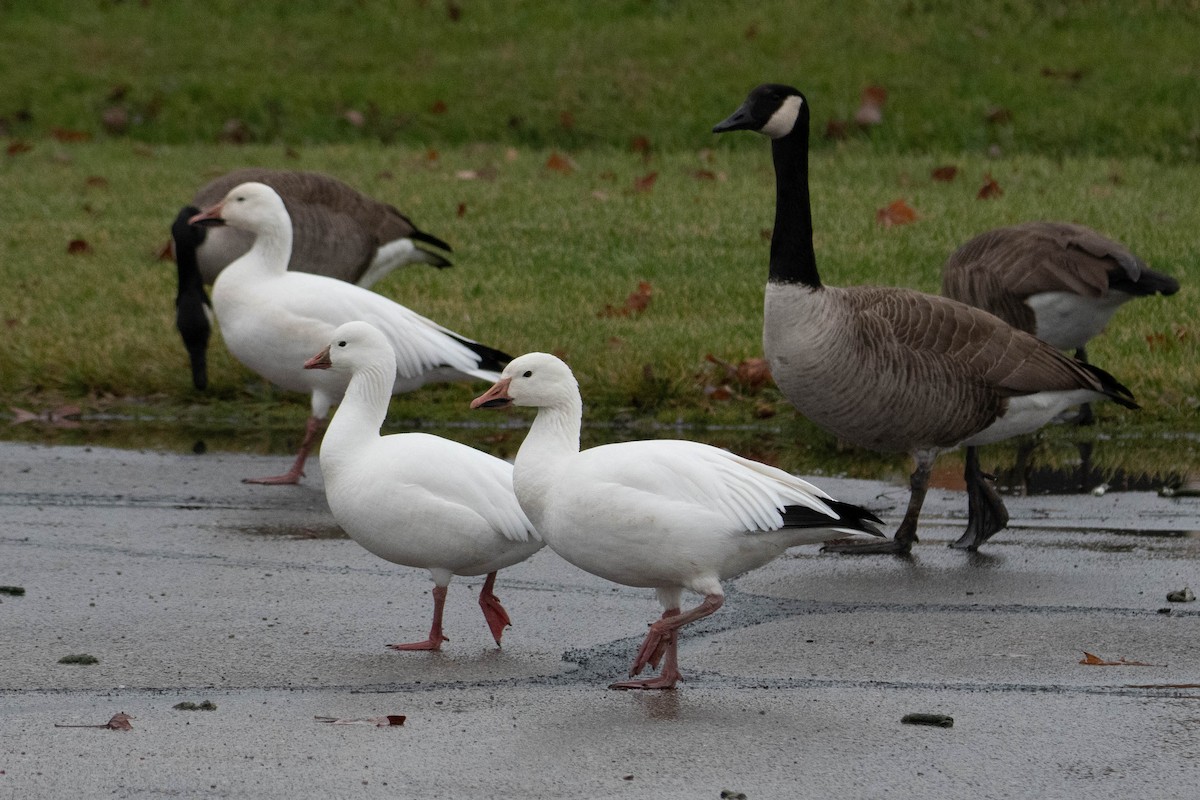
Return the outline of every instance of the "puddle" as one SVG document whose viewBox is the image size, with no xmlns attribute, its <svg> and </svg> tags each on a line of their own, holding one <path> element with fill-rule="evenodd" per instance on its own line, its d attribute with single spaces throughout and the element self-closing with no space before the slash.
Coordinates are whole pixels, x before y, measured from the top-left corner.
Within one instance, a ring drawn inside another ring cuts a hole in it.
<svg viewBox="0 0 1200 800">
<path fill-rule="evenodd" d="M 281 525 L 272 525 L 239 526 L 231 529 L 245 535 L 260 537 L 283 538 L 295 540 L 332 540 L 349 538 L 340 527 L 333 525 Z"/>
<path fill-rule="evenodd" d="M 1032 439 L 998 444 L 980 449 L 983 469 L 997 477 L 997 485 L 1004 494 L 1068 494 L 1099 491 L 1163 491 L 1200 477 L 1200 435 L 1194 433 L 1109 435 L 1099 426 L 1085 429 L 1051 426 Z M 764 422 L 735 426 L 672 424 L 643 420 L 585 425 L 582 435 L 584 448 L 610 442 L 652 438 L 683 438 L 705 442 L 801 475 L 879 479 L 906 488 L 911 464 L 906 454 L 879 454 L 840 446 L 826 435 L 816 435 L 804 420 L 782 416 Z M 54 445 L 84 445 L 183 453 L 232 452 L 288 456 L 294 454 L 303 430 L 303 420 L 290 424 L 224 418 L 198 422 L 167 417 L 121 417 L 113 415 L 82 415 L 78 427 L 64 428 L 29 423 L 0 427 L 4 439 Z M 485 422 L 431 423 L 413 419 L 388 419 L 383 433 L 417 430 L 453 439 L 511 461 L 528 431 L 528 415 L 497 415 Z M 932 487 L 963 491 L 963 455 L 961 450 L 942 454 L 930 479 Z"/>
</svg>

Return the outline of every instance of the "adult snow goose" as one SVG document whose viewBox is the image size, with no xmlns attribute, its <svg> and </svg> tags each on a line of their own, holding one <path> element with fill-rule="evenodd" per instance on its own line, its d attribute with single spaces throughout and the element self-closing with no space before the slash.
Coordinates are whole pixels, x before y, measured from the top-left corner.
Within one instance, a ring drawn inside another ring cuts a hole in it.
<svg viewBox="0 0 1200 800">
<path fill-rule="evenodd" d="M 515 459 L 513 482 L 519 502 L 546 544 L 569 562 L 600 577 L 628 586 L 654 588 L 665 612 L 650 628 L 630 671 L 631 679 L 648 666 L 663 665 L 658 677 L 614 683 L 618 689 L 671 689 L 678 682 L 677 633 L 682 626 L 713 613 L 723 604 L 722 581 L 768 563 L 792 546 L 823 541 L 840 534 L 881 535 L 871 522 L 879 520 L 867 510 L 835 500 L 815 486 L 785 472 L 701 443 L 678 440 L 656 440 L 609 444 L 580 451 L 582 400 L 570 367 L 553 355 L 532 352 L 513 360 L 493 387 L 472 402 L 472 407 L 532 406 L 537 416 Z M 702 595 L 702 603 L 681 613 L 681 595 L 684 588 Z"/>
<path fill-rule="evenodd" d="M 213 288 L 212 301 L 224 341 L 232 354 L 249 368 L 285 390 L 311 392 L 311 415 L 295 462 L 288 472 L 274 477 L 247 479 L 255 483 L 296 483 L 303 474 L 303 464 L 330 407 L 339 401 L 349 380 L 345 373 L 303 370 L 304 360 L 328 342 L 333 329 L 350 320 L 366 320 L 381 330 L 393 348 L 398 365 L 391 393 L 407 392 L 431 381 L 478 379 L 493 381 L 510 356 L 461 336 L 372 291 L 336 279 L 286 269 L 293 235 L 290 219 L 280 196 L 267 185 L 253 182 L 236 186 L 217 204 L 189 219 L 189 223 L 227 224 L 254 234 L 252 249 L 221 272 Z"/>
<path fill-rule="evenodd" d="M 908 508 L 893 539 L 880 546 L 838 547 L 842 552 L 909 552 L 917 537 L 918 519 L 936 454 L 948 448 L 989 443 L 1038 429 L 1068 407 L 1104 397 L 1136 409 L 1131 392 L 1106 372 L 1076 360 L 992 315 L 955 300 L 901 288 L 825 286 L 817 272 L 808 180 L 809 104 L 801 91 L 778 83 L 756 87 L 734 114 L 714 127 L 714 132 L 753 130 L 771 138 L 776 180 L 776 208 L 764 307 L 764 351 L 779 389 L 801 413 L 837 437 L 868 450 L 910 452 L 915 462 Z M 954 546 L 973 550 L 1007 524 L 1007 510 L 975 460 L 968 458 L 966 468 L 969 506 L 967 530 Z"/>
<path fill-rule="evenodd" d="M 368 288 L 397 267 L 418 262 L 441 268 L 452 264 L 443 256 L 419 245 L 450 251 L 448 243 L 417 228 L 411 220 L 394 207 L 363 194 L 342 181 L 323 173 L 250 168 L 231 171 L 205 184 L 196 192 L 191 205 L 182 208 L 172 229 L 174 252 L 178 270 L 177 327 L 190 356 L 195 387 L 202 390 L 207 382 L 204 363 L 210 330 L 203 284 L 212 284 L 219 272 L 250 249 L 253 238 L 248 232 L 231 227 L 186 230 L 186 222 L 201 209 L 216 203 L 234 187 L 247 182 L 261 182 L 278 191 L 293 222 L 294 240 L 288 266 L 291 270 L 326 275 Z"/>
<path fill-rule="evenodd" d="M 942 267 L 942 294 L 988 311 L 1061 350 L 1073 350 L 1077 359 L 1087 362 L 1086 344 L 1104 331 L 1116 311 L 1131 299 L 1159 294 L 1170 296 L 1179 290 L 1178 280 L 1152 269 L 1125 246 L 1088 227 L 1066 222 L 1033 221 L 987 231 L 973 238 L 953 252 Z M 1078 421 L 1085 424 L 1093 420 L 1089 404 L 1084 406 Z"/>
<path fill-rule="evenodd" d="M 326 347 L 303 364 L 306 370 L 325 370 L 349 379 L 345 397 L 333 416 L 320 448 L 319 456 L 328 505 L 340 526 L 358 543 L 378 557 L 397 564 L 428 570 L 434 583 L 433 623 L 427 640 L 389 646 L 398 650 L 439 650 L 443 641 L 443 610 L 448 586 L 454 576 L 486 576 L 478 601 L 497 646 L 510 619 L 493 591 L 497 571 L 526 559 L 543 546 L 514 495 L 510 463 L 456 442 L 421 432 L 380 436 L 397 370 L 394 349 L 384 334 L 367 322 L 353 321 L 337 327 Z"/>
</svg>

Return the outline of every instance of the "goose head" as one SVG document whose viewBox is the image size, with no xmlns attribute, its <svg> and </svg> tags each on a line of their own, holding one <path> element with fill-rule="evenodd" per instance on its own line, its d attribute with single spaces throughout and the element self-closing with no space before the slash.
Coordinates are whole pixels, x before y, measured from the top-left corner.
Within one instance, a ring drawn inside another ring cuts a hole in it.
<svg viewBox="0 0 1200 800">
<path fill-rule="evenodd" d="M 330 344 L 303 364 L 305 369 L 329 369 L 351 373 L 374 366 L 381 366 L 386 369 L 390 362 L 391 370 L 395 371 L 395 358 L 393 348 L 381 331 L 369 323 L 361 321 L 351 321 L 340 326 L 332 333 Z"/>
<path fill-rule="evenodd" d="M 808 131 L 809 111 L 805 96 L 796 88 L 781 84 L 768 83 L 759 86 L 752 90 L 739 108 L 729 117 L 712 128 L 714 133 L 742 130 L 756 131 L 774 139 L 785 137 L 797 129 Z"/>
<path fill-rule="evenodd" d="M 290 226 L 290 218 L 282 200 L 275 190 L 263 183 L 249 182 L 234 187 L 222 200 L 188 220 L 190 224 L 213 225 L 226 224 L 258 235 L 279 226 L 285 220 Z"/>
<path fill-rule="evenodd" d="M 578 402 L 578 385 L 568 365 L 556 356 L 537 352 L 525 354 L 511 361 L 503 370 L 501 379 L 482 395 L 472 401 L 471 408 L 500 408 L 510 406 L 521 406 L 539 408 L 568 407 Z"/>
</svg>

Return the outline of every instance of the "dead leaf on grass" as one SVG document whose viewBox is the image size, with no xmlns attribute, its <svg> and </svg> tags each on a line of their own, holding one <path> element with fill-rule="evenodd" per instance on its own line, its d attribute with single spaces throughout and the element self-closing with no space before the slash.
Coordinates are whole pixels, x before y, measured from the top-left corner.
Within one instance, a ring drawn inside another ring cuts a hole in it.
<svg viewBox="0 0 1200 800">
<path fill-rule="evenodd" d="M 876 222 L 884 227 L 890 227 L 912 223 L 920 218 L 917 212 L 903 199 L 898 199 L 882 209 L 878 209 L 876 213 Z"/>
<path fill-rule="evenodd" d="M 640 281 L 636 290 L 628 295 L 623 305 L 615 307 L 609 303 L 596 315 L 600 317 L 638 316 L 648 308 L 653 292 L 652 285 L 646 281 Z"/>
</svg>

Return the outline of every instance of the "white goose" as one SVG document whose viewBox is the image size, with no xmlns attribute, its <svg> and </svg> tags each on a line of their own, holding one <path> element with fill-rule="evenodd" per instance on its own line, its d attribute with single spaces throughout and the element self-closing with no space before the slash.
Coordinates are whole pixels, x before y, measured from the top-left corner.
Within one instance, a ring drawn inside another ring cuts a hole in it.
<svg viewBox="0 0 1200 800">
<path fill-rule="evenodd" d="M 986 444 L 1036 430 L 1073 405 L 1106 398 L 1136 409 L 1131 392 L 1105 371 L 1078 361 L 992 315 L 952 299 L 896 287 L 836 287 L 823 285 L 817 270 L 808 178 L 809 102 L 799 90 L 782 84 L 763 84 L 752 91 L 735 113 L 714 127 L 714 132 L 752 130 L 770 137 L 776 177 L 776 210 L 764 307 L 764 351 L 779 389 L 802 414 L 839 438 L 870 450 L 909 452 L 914 460 L 908 509 L 893 539 L 881 545 L 839 548 L 846 552 L 909 552 L 917 537 L 918 520 L 937 453 L 957 446 Z M 1007 510 L 969 449 L 966 466 L 968 528 L 954 546 L 973 550 L 1008 523 Z"/>
<path fill-rule="evenodd" d="M 303 365 L 308 370 L 325 370 L 350 381 L 343 401 L 335 413 L 322 442 L 319 456 L 328 504 L 337 522 L 356 542 L 378 557 L 400 565 L 428 569 L 433 581 L 434 612 L 428 640 L 389 646 L 398 650 L 439 650 L 443 641 L 443 610 L 448 586 L 454 576 L 487 575 L 478 600 L 497 646 L 510 619 L 493 591 L 497 571 L 524 560 L 543 546 L 513 493 L 511 464 L 465 445 L 421 432 L 379 436 L 386 415 L 397 365 L 391 343 L 375 326 L 356 320 L 334 330 L 327 346 Z"/>
<path fill-rule="evenodd" d="M 246 480 L 254 483 L 295 484 L 303 474 L 304 462 L 331 406 L 340 400 L 349 380 L 345 374 L 304 370 L 303 361 L 328 342 L 335 327 L 352 320 L 366 320 L 381 330 L 394 350 L 397 368 L 392 393 L 406 392 L 433 381 L 478 379 L 491 381 L 510 356 L 461 336 L 372 291 L 332 278 L 287 270 L 292 240 L 291 221 L 277 192 L 262 183 L 246 183 L 233 188 L 222 201 L 190 219 L 190 223 L 227 224 L 255 234 L 253 248 L 221 272 L 213 288 L 212 301 L 223 338 L 230 352 L 247 367 L 284 389 L 311 393 L 311 415 L 294 465 L 282 475 Z"/>
<path fill-rule="evenodd" d="M 421 230 L 395 207 L 366 195 L 330 175 L 315 172 L 246 168 L 223 174 L 198 189 L 191 204 L 180 211 L 172 228 L 173 248 L 178 271 L 177 326 L 190 357 L 194 386 L 201 391 L 207 386 L 206 349 L 211 329 L 211 307 L 203 287 L 214 282 L 219 272 L 250 249 L 254 235 L 230 226 L 208 229 L 189 226 L 186 221 L 206 207 L 216 203 L 234 187 L 247 182 L 266 183 L 279 193 L 293 222 L 294 238 L 288 269 L 333 277 L 368 288 L 396 268 L 417 262 L 444 269 L 452 264 L 446 258 L 419 245 L 451 251 L 450 244 Z"/>
<path fill-rule="evenodd" d="M 514 485 L 519 502 L 548 546 L 570 563 L 603 578 L 629 586 L 654 588 L 664 609 L 663 617 L 652 624 L 629 673 L 632 679 L 648 665 L 662 667 L 658 677 L 612 684 L 617 689 L 671 689 L 678 682 L 677 631 L 684 625 L 713 613 L 723 605 L 722 581 L 768 563 L 792 546 L 823 541 L 839 534 L 881 535 L 870 521 L 879 521 L 868 510 L 834 500 L 818 488 L 785 472 L 694 441 L 654 440 L 611 444 L 580 451 L 582 403 L 577 384 L 568 366 L 555 356 L 534 352 L 512 360 L 498 383 L 471 403 L 473 407 L 531 406 L 538 413 L 514 461 Z M 684 588 L 704 597 L 697 607 L 681 613 L 680 602 Z"/>
</svg>

